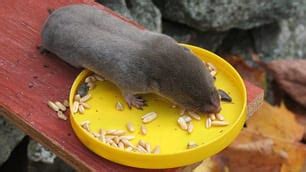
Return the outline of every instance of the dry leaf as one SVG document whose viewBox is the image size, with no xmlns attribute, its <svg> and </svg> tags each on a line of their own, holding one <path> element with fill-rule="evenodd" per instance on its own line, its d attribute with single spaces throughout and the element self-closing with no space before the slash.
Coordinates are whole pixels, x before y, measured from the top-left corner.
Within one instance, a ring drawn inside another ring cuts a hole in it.
<svg viewBox="0 0 306 172">
<path fill-rule="evenodd" d="M 295 142 L 295 141 L 299 141 L 301 140 L 303 136 L 304 130 L 303 126 L 298 123 L 295 118 L 295 115 L 291 112 L 286 109 L 285 106 L 278 107 L 274 107 L 266 102 L 264 102 L 260 109 L 256 112 L 253 115 L 247 122 L 247 130 L 264 135 L 265 136 L 275 138 L 282 139 Z"/>
<path fill-rule="evenodd" d="M 259 66 L 253 67 L 250 65 L 246 63 L 245 59 L 237 56 L 226 56 L 225 59 L 238 71 L 241 76 L 254 84 L 262 88 L 264 88 L 265 84 L 265 79 L 266 81 L 265 74 L 265 70 Z"/>
<path fill-rule="evenodd" d="M 230 171 L 237 171 L 258 172 L 256 171 L 265 172 L 284 172 L 299 171 L 303 168 L 306 157 L 306 147 L 304 144 L 296 143 L 276 138 L 271 138 L 260 135 L 247 130 L 243 130 L 235 141 L 226 149 L 216 156 L 223 161 L 224 165 L 228 167 Z"/>
<path fill-rule="evenodd" d="M 289 59 L 285 60 L 275 60 L 267 64 L 267 68 L 273 76 L 274 80 L 277 84 L 277 85 L 281 90 L 285 92 L 294 100 L 305 107 L 306 107 L 306 70 L 304 69 L 306 65 L 306 60 L 298 59 Z"/>
<path fill-rule="evenodd" d="M 298 122 L 299 123 L 304 127 L 304 131 L 303 140 L 302 140 L 305 144 L 306 142 L 306 114 L 296 114 L 296 118 Z"/>
</svg>

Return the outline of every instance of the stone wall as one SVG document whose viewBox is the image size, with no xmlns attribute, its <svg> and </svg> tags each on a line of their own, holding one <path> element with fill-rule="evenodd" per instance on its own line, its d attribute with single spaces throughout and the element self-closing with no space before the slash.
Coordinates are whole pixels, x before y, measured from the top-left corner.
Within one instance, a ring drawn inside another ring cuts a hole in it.
<svg viewBox="0 0 306 172">
<path fill-rule="evenodd" d="M 246 58 L 249 58 L 252 52 L 257 53 L 262 59 L 267 60 L 281 58 L 304 58 L 306 53 L 305 44 L 306 46 L 305 20 L 306 0 L 254 0 L 250 1 L 236 0 L 229 1 L 225 0 L 179 0 L 121 0 L 116 3 L 112 0 L 99 0 L 97 1 L 128 17 L 137 21 L 148 29 L 157 32 L 161 32 L 171 36 L 179 42 L 194 44 L 221 54 L 226 53 L 231 53 L 241 55 Z"/>
</svg>

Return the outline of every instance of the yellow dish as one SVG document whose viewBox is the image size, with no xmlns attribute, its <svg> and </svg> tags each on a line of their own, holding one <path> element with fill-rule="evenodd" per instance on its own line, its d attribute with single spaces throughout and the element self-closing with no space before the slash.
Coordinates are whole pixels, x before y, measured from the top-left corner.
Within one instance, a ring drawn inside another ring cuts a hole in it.
<svg viewBox="0 0 306 172">
<path fill-rule="evenodd" d="M 214 126 L 208 129 L 205 126 L 206 116 L 202 115 L 200 121 L 193 120 L 194 130 L 190 135 L 178 126 L 177 120 L 181 110 L 177 107 L 172 109 L 172 104 L 162 98 L 155 95 L 149 94 L 141 96 L 147 101 L 148 106 L 141 110 L 134 109 L 129 110 L 118 88 L 108 81 L 97 81 L 95 88 L 89 91 L 92 96 L 88 103 L 92 108 L 86 109 L 84 114 L 77 113 L 70 116 L 70 120 L 75 133 L 77 136 L 86 147 L 100 156 L 117 163 L 134 167 L 155 169 L 179 167 L 200 161 L 219 152 L 229 145 L 239 133 L 246 119 L 246 90 L 243 81 L 235 69 L 223 59 L 211 52 L 191 45 L 180 44 L 190 49 L 198 57 L 203 61 L 212 63 L 217 69 L 216 82 L 216 87 L 224 90 L 229 93 L 233 100 L 233 103 L 221 103 L 222 110 L 221 113 L 230 124 L 228 126 L 218 127 Z M 126 123 L 131 122 L 135 125 L 136 132 L 127 134 L 137 137 L 131 142 L 135 145 L 141 139 L 150 143 L 153 148 L 158 144 L 161 150 L 160 154 L 148 154 L 131 152 L 112 147 L 100 141 L 80 126 L 80 123 L 87 120 L 90 121 L 90 130 L 94 132 L 98 133 L 100 128 L 107 129 L 121 129 L 126 130 Z M 71 108 L 73 105 L 73 98 L 76 93 L 78 87 L 91 72 L 84 69 L 79 75 L 73 83 L 70 93 L 69 102 Z M 141 116 L 152 111 L 157 112 L 158 118 L 149 124 L 145 124 L 148 131 L 147 135 L 140 134 Z M 199 145 L 196 148 L 186 149 L 187 143 L 192 140 Z M 125 107 L 123 111 L 116 110 L 115 105 L 119 100 Z"/>
</svg>

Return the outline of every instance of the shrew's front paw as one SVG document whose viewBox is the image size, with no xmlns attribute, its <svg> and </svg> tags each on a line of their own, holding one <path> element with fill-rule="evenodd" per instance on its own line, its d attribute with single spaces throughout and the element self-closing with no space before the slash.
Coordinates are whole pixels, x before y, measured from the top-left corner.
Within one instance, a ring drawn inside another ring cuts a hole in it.
<svg viewBox="0 0 306 172">
<path fill-rule="evenodd" d="M 130 109 L 133 107 L 138 108 L 136 109 L 140 109 L 142 110 L 144 105 L 145 107 L 146 105 L 145 100 L 140 97 L 141 96 L 136 96 L 131 94 L 127 94 L 124 96 L 127 103 Z"/>
</svg>

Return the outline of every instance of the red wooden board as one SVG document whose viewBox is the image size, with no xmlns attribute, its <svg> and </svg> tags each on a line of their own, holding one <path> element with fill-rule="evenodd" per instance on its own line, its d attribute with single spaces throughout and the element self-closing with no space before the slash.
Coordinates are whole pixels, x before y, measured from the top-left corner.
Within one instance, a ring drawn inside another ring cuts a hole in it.
<svg viewBox="0 0 306 172">
<path fill-rule="evenodd" d="M 62 100 L 67 99 L 70 87 L 74 79 L 79 71 L 61 61 L 53 55 L 42 56 L 36 48 L 40 43 L 40 31 L 43 23 L 48 15 L 47 9 L 55 9 L 61 6 L 77 3 L 84 3 L 97 6 L 102 10 L 108 11 L 111 15 L 115 15 L 130 23 L 130 21 L 115 14 L 108 9 L 90 0 L 2 0 L 0 7 L 0 93 L 0 111 L 6 112 L 5 115 L 12 122 L 33 138 L 46 146 L 63 159 L 80 171 L 120 171 L 124 172 L 135 171 L 159 171 L 157 170 L 146 170 L 127 167 L 114 163 L 99 157 L 84 147 L 75 136 L 68 121 L 59 120 L 54 112 L 47 107 L 46 102 L 49 100 Z M 250 94 L 250 90 L 256 89 L 251 84 L 247 84 L 249 92 L 249 102 L 253 102 L 252 99 L 263 95 L 262 90 Z M 169 169 L 160 171 L 175 171 Z"/>
</svg>

